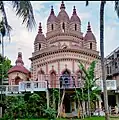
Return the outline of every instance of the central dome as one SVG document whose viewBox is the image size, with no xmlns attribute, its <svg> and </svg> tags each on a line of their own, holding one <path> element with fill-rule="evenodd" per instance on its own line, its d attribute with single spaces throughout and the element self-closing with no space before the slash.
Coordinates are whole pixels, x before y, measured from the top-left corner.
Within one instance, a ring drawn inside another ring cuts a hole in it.
<svg viewBox="0 0 119 120">
<path fill-rule="evenodd" d="M 59 13 L 57 17 L 58 20 L 60 21 L 64 20 L 62 21 L 69 21 L 69 17 L 65 10 L 65 6 L 63 0 L 60 8 L 61 10 Z"/>
<path fill-rule="evenodd" d="M 59 21 L 64 20 L 65 21 L 69 21 L 69 17 L 65 10 L 61 10 L 58 15 L 57 18 Z"/>
</svg>

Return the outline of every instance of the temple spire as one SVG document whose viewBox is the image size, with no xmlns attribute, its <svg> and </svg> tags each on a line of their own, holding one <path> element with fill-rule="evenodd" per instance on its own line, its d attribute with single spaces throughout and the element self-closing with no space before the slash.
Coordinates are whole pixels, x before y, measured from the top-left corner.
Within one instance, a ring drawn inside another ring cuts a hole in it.
<svg viewBox="0 0 119 120">
<path fill-rule="evenodd" d="M 65 9 L 65 5 L 63 0 L 60 7 L 61 10 Z"/>
<path fill-rule="evenodd" d="M 91 28 L 90 23 L 89 21 L 88 24 L 87 32 L 91 32 Z"/>
<path fill-rule="evenodd" d="M 52 5 L 51 7 L 51 11 L 50 15 L 54 15 L 54 10 Z"/>
<path fill-rule="evenodd" d="M 73 15 L 76 15 L 76 9 L 74 5 L 73 11 Z"/>
<path fill-rule="evenodd" d="M 16 65 L 24 65 L 24 63 L 22 59 L 22 52 L 18 52 L 18 56 L 16 61 Z"/>
<path fill-rule="evenodd" d="M 42 33 L 42 29 L 41 22 L 39 24 L 39 28 L 38 33 Z"/>
</svg>

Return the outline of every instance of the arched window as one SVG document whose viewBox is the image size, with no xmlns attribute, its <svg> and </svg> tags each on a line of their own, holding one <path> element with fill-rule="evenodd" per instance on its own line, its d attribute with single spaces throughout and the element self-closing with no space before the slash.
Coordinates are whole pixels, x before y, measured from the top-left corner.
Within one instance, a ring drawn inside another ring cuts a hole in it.
<svg viewBox="0 0 119 120">
<path fill-rule="evenodd" d="M 37 76 L 38 74 L 38 81 L 44 81 L 45 79 L 45 73 L 42 69 L 42 68 L 38 71 Z"/>
<path fill-rule="evenodd" d="M 52 30 L 54 29 L 53 23 L 51 26 Z"/>
<path fill-rule="evenodd" d="M 63 22 L 62 27 L 63 32 L 65 32 L 65 22 L 64 24 Z"/>
<path fill-rule="evenodd" d="M 90 49 L 92 49 L 92 43 L 90 43 Z"/>
<path fill-rule="evenodd" d="M 41 44 L 39 42 L 39 51 L 41 48 Z"/>
<path fill-rule="evenodd" d="M 107 74 L 109 74 L 109 67 L 107 65 Z"/>
<path fill-rule="evenodd" d="M 75 24 L 75 32 L 77 29 L 77 24 Z"/>
</svg>

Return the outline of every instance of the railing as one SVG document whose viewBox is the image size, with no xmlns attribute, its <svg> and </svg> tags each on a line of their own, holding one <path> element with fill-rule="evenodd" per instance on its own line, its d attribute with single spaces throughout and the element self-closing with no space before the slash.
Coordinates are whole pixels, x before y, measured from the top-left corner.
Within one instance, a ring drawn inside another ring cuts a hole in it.
<svg viewBox="0 0 119 120">
<path fill-rule="evenodd" d="M 20 82 L 19 85 L 19 91 L 23 92 L 28 91 L 33 91 L 31 92 L 36 91 L 45 91 L 47 88 L 47 82 L 45 81 L 22 81 L 24 82 Z"/>
<path fill-rule="evenodd" d="M 1 94 L 15 93 L 18 93 L 19 91 L 19 85 L 0 85 L 0 90 Z"/>
<path fill-rule="evenodd" d="M 62 88 L 60 89 L 65 88 L 67 89 L 76 88 L 74 87 L 78 88 L 82 88 L 84 85 L 84 80 L 78 79 L 80 80 L 77 80 L 77 76 L 72 74 L 68 77 L 66 76 L 63 76 L 63 80 L 60 80 L 62 75 L 56 75 L 56 78 L 55 76 L 54 80 L 49 76 L 51 75 L 45 75 L 45 79 L 47 80 L 47 84 L 48 88 Z M 68 78 L 68 80 L 65 80 L 65 77 L 67 79 Z"/>
<path fill-rule="evenodd" d="M 47 89 L 47 85 L 46 81 L 22 81 L 24 82 L 20 82 L 19 85 L 0 85 L 0 93 L 3 94 L 16 93 L 27 92 L 30 91 L 28 92 L 41 91 L 45 91 Z"/>
<path fill-rule="evenodd" d="M 116 90 L 117 88 L 116 80 L 106 80 L 107 84 L 107 90 Z M 103 92 L 103 80 L 98 80 L 97 79 L 96 84 Z"/>
</svg>

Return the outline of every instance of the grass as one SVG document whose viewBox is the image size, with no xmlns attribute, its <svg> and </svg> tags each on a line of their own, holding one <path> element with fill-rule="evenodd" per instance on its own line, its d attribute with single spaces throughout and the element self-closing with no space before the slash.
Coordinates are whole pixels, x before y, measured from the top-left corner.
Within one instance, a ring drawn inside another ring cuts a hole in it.
<svg viewBox="0 0 119 120">
<path fill-rule="evenodd" d="M 105 120 L 105 118 L 103 117 L 90 117 L 92 118 L 79 119 L 71 119 L 74 120 Z M 23 119 L 26 120 L 49 120 L 47 119 Z M 109 120 L 119 120 L 119 116 L 118 118 L 112 118 Z M 62 119 L 55 119 L 58 120 L 67 120 L 69 119 L 64 119 L 60 118 Z"/>
</svg>

